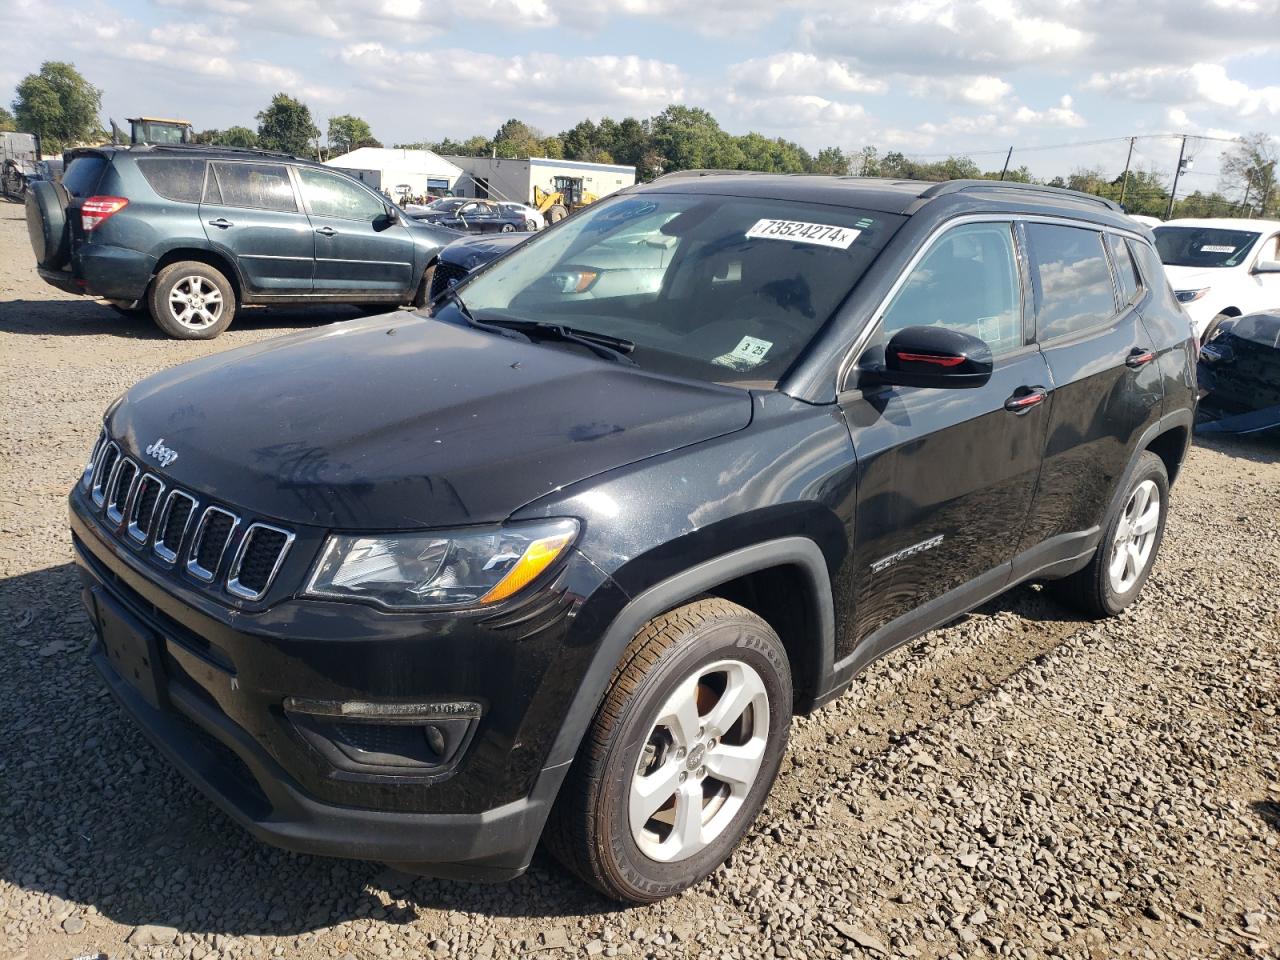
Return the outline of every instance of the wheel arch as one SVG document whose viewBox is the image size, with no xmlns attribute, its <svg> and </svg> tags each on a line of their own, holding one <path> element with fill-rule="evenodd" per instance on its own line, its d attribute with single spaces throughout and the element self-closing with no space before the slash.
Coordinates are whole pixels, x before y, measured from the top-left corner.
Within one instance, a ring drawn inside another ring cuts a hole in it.
<svg viewBox="0 0 1280 960">
<path fill-rule="evenodd" d="M 233 288 L 238 303 L 244 303 L 244 287 L 236 265 L 232 259 L 213 249 L 194 247 L 177 247 L 158 255 L 148 287 L 164 268 L 174 263 L 188 261 L 204 263 L 224 274 Z"/>
<path fill-rule="evenodd" d="M 628 645 L 648 620 L 709 593 L 736 602 L 763 617 L 778 633 L 788 651 L 801 690 L 796 707 L 801 713 L 810 708 L 833 670 L 835 619 L 830 577 L 824 555 L 815 541 L 794 535 L 754 544 L 703 561 L 647 588 L 624 605 L 605 630 L 580 685 L 571 701 L 544 768 L 570 763 L 607 690 L 609 680 Z M 798 606 L 786 592 L 787 587 L 802 589 L 804 612 L 785 618 L 780 612 L 787 606 Z"/>
</svg>

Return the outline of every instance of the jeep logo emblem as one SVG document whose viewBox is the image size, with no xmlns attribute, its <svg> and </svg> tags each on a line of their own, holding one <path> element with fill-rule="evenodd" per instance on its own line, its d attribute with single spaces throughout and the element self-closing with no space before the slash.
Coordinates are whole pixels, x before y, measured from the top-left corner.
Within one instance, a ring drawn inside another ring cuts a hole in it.
<svg viewBox="0 0 1280 960">
<path fill-rule="evenodd" d="M 178 458 L 178 452 L 164 445 L 164 438 L 159 438 L 152 444 L 145 449 L 145 453 L 155 459 L 161 468 L 166 468 Z"/>
</svg>

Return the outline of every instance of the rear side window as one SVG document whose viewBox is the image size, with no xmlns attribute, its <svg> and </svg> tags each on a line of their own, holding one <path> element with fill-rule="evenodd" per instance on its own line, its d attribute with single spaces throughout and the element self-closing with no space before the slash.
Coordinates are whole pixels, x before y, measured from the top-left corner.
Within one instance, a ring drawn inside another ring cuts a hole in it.
<svg viewBox="0 0 1280 960">
<path fill-rule="evenodd" d="M 96 191 L 97 186 L 108 163 L 107 159 L 99 154 L 77 156 L 65 169 L 62 181 L 65 188 L 72 197 L 81 198 L 92 196 Z"/>
<path fill-rule="evenodd" d="M 285 212 L 297 212 L 297 204 L 287 168 L 280 164 L 214 162 L 213 167 L 216 173 L 223 205 L 254 208 Z"/>
<path fill-rule="evenodd" d="M 138 160 L 139 169 L 153 190 L 162 197 L 172 200 L 186 202 L 199 202 L 204 184 L 206 163 L 203 159 L 183 158 L 149 158 Z"/>
<path fill-rule="evenodd" d="M 1039 340 L 1044 341 L 1082 331 L 1106 321 L 1117 312 L 1111 275 L 1099 232 L 1089 229 L 1028 222 L 1026 229 L 1030 247 L 1031 270 L 1036 301 L 1037 335 Z"/>
<path fill-rule="evenodd" d="M 1122 301 L 1126 305 L 1135 301 L 1142 284 L 1137 268 L 1124 239 L 1116 234 L 1107 234 L 1107 240 L 1111 250 Z"/>
</svg>

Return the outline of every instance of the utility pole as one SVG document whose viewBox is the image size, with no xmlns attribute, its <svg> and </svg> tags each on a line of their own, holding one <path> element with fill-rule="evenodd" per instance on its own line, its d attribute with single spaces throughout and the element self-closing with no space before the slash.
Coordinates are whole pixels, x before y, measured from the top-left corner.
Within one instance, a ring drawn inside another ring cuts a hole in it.
<svg viewBox="0 0 1280 960">
<path fill-rule="evenodd" d="M 1167 220 L 1172 218 L 1177 187 L 1183 168 L 1187 136 L 1182 135 L 1179 157 L 1171 190 L 1165 218 Z"/>
<path fill-rule="evenodd" d="M 1136 139 L 1136 137 L 1129 137 L 1129 147 L 1124 170 L 1120 195 L 1119 200 L 1119 204 L 1123 209 L 1125 200 L 1130 167 Z"/>
<path fill-rule="evenodd" d="M 1013 149 L 1013 146 L 1010 146 L 1006 158 L 1001 174 L 1000 178 L 1001 182 L 1005 180 L 1010 162 Z"/>
</svg>

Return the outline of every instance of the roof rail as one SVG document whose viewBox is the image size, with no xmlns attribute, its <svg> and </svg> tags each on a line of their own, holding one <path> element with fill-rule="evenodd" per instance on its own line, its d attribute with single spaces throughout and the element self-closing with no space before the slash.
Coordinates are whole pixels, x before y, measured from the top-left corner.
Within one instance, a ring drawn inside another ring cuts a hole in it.
<svg viewBox="0 0 1280 960">
<path fill-rule="evenodd" d="M 1081 191 L 1017 181 L 1004 181 L 980 179 L 958 179 L 937 183 L 923 191 L 919 196 L 922 200 L 966 191 L 1007 189 L 1058 197 L 1089 201 L 1103 206 L 1115 212 L 1124 213 L 1123 209 L 1115 201 Z"/>
<path fill-rule="evenodd" d="M 175 143 L 171 144 L 145 144 L 133 145 L 132 149 L 138 150 L 171 151 L 180 152 L 197 150 L 267 156 L 277 158 L 309 160 L 287 152 L 258 148 L 195 143 Z"/>
<path fill-rule="evenodd" d="M 698 168 L 670 172 L 660 175 L 649 182 L 655 182 L 659 180 L 704 177 L 711 176 L 746 175 L 766 175 L 766 171 L 739 170 L 731 169 Z"/>
</svg>

